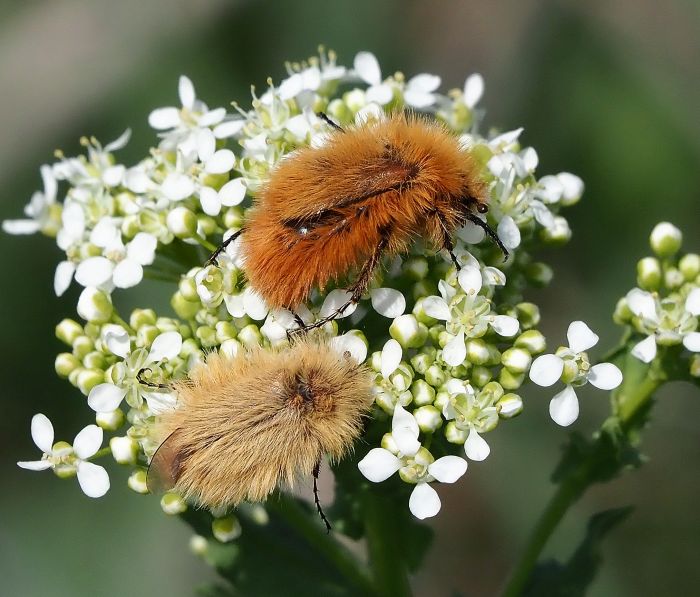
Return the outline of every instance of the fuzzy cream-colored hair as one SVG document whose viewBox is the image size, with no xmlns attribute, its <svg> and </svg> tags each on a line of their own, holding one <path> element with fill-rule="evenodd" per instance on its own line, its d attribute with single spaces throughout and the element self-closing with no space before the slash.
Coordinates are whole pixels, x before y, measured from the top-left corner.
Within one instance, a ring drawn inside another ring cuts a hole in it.
<svg viewBox="0 0 700 597">
<path fill-rule="evenodd" d="M 340 459 L 350 448 L 360 433 L 362 418 L 372 403 L 370 374 L 366 367 L 357 365 L 347 354 L 341 354 L 324 339 L 305 337 L 284 348 L 242 350 L 233 358 L 214 352 L 191 371 L 189 378 L 175 383 L 173 387 L 178 397 L 178 408 L 159 417 L 157 431 L 163 442 L 153 458 L 149 472 L 149 485 L 164 489 L 173 488 L 195 503 L 212 508 L 235 505 L 243 501 L 262 501 L 280 484 L 292 485 L 296 476 L 310 474 L 325 453 L 332 460 Z"/>
</svg>

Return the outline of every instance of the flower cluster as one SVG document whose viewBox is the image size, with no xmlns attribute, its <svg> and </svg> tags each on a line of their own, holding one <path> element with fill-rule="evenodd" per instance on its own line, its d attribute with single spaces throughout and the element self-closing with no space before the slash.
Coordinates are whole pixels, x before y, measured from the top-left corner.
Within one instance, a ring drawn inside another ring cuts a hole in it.
<svg viewBox="0 0 700 597">
<path fill-rule="evenodd" d="M 74 280 L 83 287 L 76 310 L 85 323 L 66 320 L 57 325 L 57 336 L 71 349 L 57 356 L 55 369 L 83 394 L 97 421 L 78 436 L 73 446 L 55 444 L 43 417 L 33 424 L 33 437 L 45 456 L 29 468 L 75 471 L 88 496 L 106 492 L 105 480 L 87 460 L 96 454 L 104 430 L 112 434 L 108 451 L 116 462 L 133 467 L 128 483 L 136 492 L 147 493 L 146 467 L 157 446 L 152 429 L 160 411 L 176 406 L 176 396 L 157 386 L 185 376 L 207 351 L 218 350 L 231 355 L 250 347 L 284 343 L 297 315 L 307 323 L 331 313 L 347 300 L 347 292 L 339 288 L 316 294 L 296 313 L 270 309 L 247 284 L 237 242 L 230 243 L 214 265 L 200 266 L 221 241 L 243 226 L 246 206 L 277 163 L 298 147 L 325 143 L 329 127 L 316 115 L 321 110 L 343 126 L 405 109 L 419 111 L 446 124 L 481 163 L 490 194 L 489 222 L 515 256 L 508 263 L 472 222 L 458 230 L 455 251 L 460 269 L 421 245 L 392 260 L 361 302 L 321 330 L 339 347 L 374 370 L 374 424 L 385 431 L 382 441 L 358 462 L 361 474 L 376 483 L 398 471 L 400 479 L 415 486 L 408 505 L 419 519 L 437 514 L 441 505 L 431 482 L 453 483 L 467 471 L 467 460 L 483 461 L 491 450 L 483 436 L 523 410 L 520 388 L 529 379 L 547 386 L 561 378 L 568 388 L 553 401 L 552 416 L 561 425 L 575 420 L 573 386 L 588 382 L 603 388 L 613 387 L 617 377 L 603 364 L 590 367 L 585 351 L 596 342 L 584 323 L 569 332 L 570 347 L 546 356 L 538 306 L 524 300 L 526 286 L 547 284 L 552 275 L 548 265 L 534 261 L 530 251 L 543 243 L 567 242 L 572 232 L 560 211 L 580 199 L 584 184 L 572 173 L 537 177 L 538 156 L 534 148 L 521 146 L 522 129 L 484 136 L 479 129 L 484 113 L 478 107 L 485 85 L 478 74 L 467 77 L 462 89 L 440 92 L 441 78 L 424 72 L 406 79 L 400 72 L 385 78 L 373 54 L 358 52 L 350 68 L 338 64 L 334 53 L 321 51 L 319 56 L 289 67 L 288 78 L 254 95 L 250 108 L 210 108 L 198 98 L 190 78 L 179 78 L 179 105 L 155 109 L 147 120 L 159 137 L 144 159 L 131 167 L 119 163 L 114 154 L 128 142 L 129 132 L 104 147 L 94 139 L 84 139 L 86 155 L 70 159 L 59 153 L 57 162 L 40 168 L 45 190 L 35 193 L 25 211 L 27 219 L 3 222 L 5 231 L 18 234 L 40 231 L 55 238 L 66 257 L 56 268 L 55 293 L 60 296 Z M 129 315 L 120 314 L 117 289 L 131 288 L 148 276 L 174 284 L 169 301 L 176 317 L 159 316 L 153 309 L 136 309 Z M 215 511 L 211 524 L 215 538 L 231 541 L 241 530 L 233 514 Z M 179 495 L 168 493 L 160 501 L 166 513 L 178 514 L 188 507 Z M 679 287 L 675 291 L 687 299 L 691 314 L 698 301 Z M 683 320 L 678 332 L 687 336 L 696 328 Z M 643 323 L 647 334 L 657 334 L 648 317 Z"/>
<path fill-rule="evenodd" d="M 632 349 L 632 355 L 645 363 L 650 363 L 673 347 L 683 348 L 690 353 L 689 364 L 691 374 L 695 377 L 700 377 L 700 333 L 699 329 L 700 305 L 700 256 L 694 252 L 678 256 L 682 241 L 681 231 L 670 223 L 662 222 L 654 228 L 650 237 L 650 243 L 654 256 L 642 258 L 637 265 L 637 287 L 632 289 L 618 303 L 614 318 L 617 323 L 629 326 L 636 337 L 641 338 Z"/>
</svg>

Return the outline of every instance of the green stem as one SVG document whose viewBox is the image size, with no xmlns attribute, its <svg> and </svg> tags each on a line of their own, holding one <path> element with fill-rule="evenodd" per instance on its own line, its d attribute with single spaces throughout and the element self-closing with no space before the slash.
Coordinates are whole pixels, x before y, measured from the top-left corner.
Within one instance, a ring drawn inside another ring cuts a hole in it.
<svg viewBox="0 0 700 597">
<path fill-rule="evenodd" d="M 592 485 L 600 480 L 599 472 L 602 464 L 609 458 L 610 449 L 616 449 L 611 445 L 609 436 L 604 432 L 606 425 L 615 424 L 620 426 L 623 433 L 627 434 L 636 427 L 637 419 L 648 409 L 653 394 L 665 380 L 657 365 L 650 368 L 642 365 L 628 354 L 623 385 L 614 395 L 613 406 L 615 415 L 607 420 L 596 435 L 593 447 L 578 463 L 576 467 L 562 479 L 558 487 L 539 518 L 530 536 L 525 549 L 510 578 L 503 593 L 503 597 L 515 597 L 521 595 L 526 587 L 542 551 L 549 539 L 568 510 L 585 492 Z"/>
<path fill-rule="evenodd" d="M 385 497 L 369 488 L 362 495 L 362 506 L 365 519 L 365 530 L 368 546 L 370 565 L 378 593 L 384 597 L 408 597 L 412 595 L 408 577 L 408 571 L 404 560 L 397 556 L 396 551 L 403 548 L 396 544 L 396 538 L 401 535 L 398 529 L 394 528 L 397 523 L 392 511 L 397 506 Z"/>
<path fill-rule="evenodd" d="M 295 499 L 289 497 L 282 493 L 279 500 L 269 500 L 267 504 L 268 509 L 272 510 L 290 526 L 313 547 L 327 559 L 330 564 L 347 579 L 349 585 L 355 588 L 357 594 L 370 596 L 377 594 L 365 570 L 352 553 L 323 529 L 318 520 L 303 509 Z"/>
<path fill-rule="evenodd" d="M 217 246 L 214 245 L 205 239 L 205 238 L 198 234 L 194 234 L 191 238 L 195 240 L 204 247 L 212 253 L 217 250 Z"/>
<path fill-rule="evenodd" d="M 111 454 L 111 449 L 108 445 L 107 447 L 103 448 L 98 451 L 92 456 L 87 459 L 90 461 L 95 460 Z"/>
</svg>

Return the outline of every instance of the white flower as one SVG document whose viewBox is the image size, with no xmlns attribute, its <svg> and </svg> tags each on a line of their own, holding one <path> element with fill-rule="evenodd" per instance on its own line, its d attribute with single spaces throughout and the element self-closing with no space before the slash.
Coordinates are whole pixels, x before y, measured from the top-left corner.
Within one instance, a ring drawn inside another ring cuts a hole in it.
<svg viewBox="0 0 700 597">
<path fill-rule="evenodd" d="M 226 116 L 226 111 L 223 107 L 210 110 L 206 104 L 196 98 L 195 90 L 191 80 L 184 75 L 179 78 L 178 92 L 181 104 L 181 108 L 173 107 L 159 108 L 151 112 L 148 119 L 150 126 L 157 130 L 165 132 L 159 134 L 162 138 L 161 148 L 172 151 L 178 148 L 186 154 L 192 153 L 196 146 L 196 136 L 203 129 L 214 127 L 214 135 L 218 138 L 223 138 L 237 133 L 240 128 L 238 124 L 225 126 L 223 122 Z"/>
<path fill-rule="evenodd" d="M 637 330 L 648 335 L 645 339 L 636 344 L 632 349 L 631 354 L 645 363 L 650 363 L 657 356 L 657 345 L 674 345 L 682 343 L 686 349 L 692 352 L 700 352 L 700 332 L 696 331 L 697 323 L 697 317 L 700 313 L 700 289 L 696 288 L 691 291 L 683 302 L 678 296 L 671 296 L 660 300 L 658 296 L 649 292 L 635 288 L 626 294 L 627 305 L 636 318 L 634 325 Z"/>
<path fill-rule="evenodd" d="M 404 91 L 404 99 L 407 104 L 415 108 L 423 109 L 433 105 L 436 99 L 434 93 L 441 84 L 440 76 L 424 73 L 412 77 L 408 82 Z"/>
<path fill-rule="evenodd" d="M 130 406 L 138 409 L 145 399 L 153 415 L 173 405 L 175 400 L 172 394 L 165 392 L 153 392 L 145 389 L 138 379 L 141 370 L 150 369 L 155 380 L 163 362 L 177 357 L 182 349 L 182 336 L 176 331 L 164 332 L 157 336 L 153 342 L 150 351 L 140 348 L 130 351 L 130 340 L 127 332 L 121 326 L 108 325 L 103 332 L 102 341 L 108 350 L 124 360 L 114 366 L 113 383 L 101 383 L 92 388 L 88 396 L 88 406 L 98 413 L 112 412 L 117 409 L 125 398 Z"/>
<path fill-rule="evenodd" d="M 41 460 L 35 461 L 22 461 L 17 463 L 21 468 L 38 471 L 52 468 L 59 475 L 66 476 L 76 473 L 80 487 L 86 496 L 95 498 L 103 496 L 108 490 L 110 486 L 108 474 L 104 468 L 88 461 L 100 448 L 103 438 L 103 432 L 101 428 L 95 425 L 88 425 L 76 435 L 72 447 L 64 442 L 60 442 L 54 445 L 54 429 L 49 419 L 44 414 L 37 414 L 32 418 L 31 427 L 31 433 L 34 443 L 43 453 Z"/>
<path fill-rule="evenodd" d="M 566 383 L 565 389 L 554 396 L 550 403 L 550 417 L 561 426 L 571 425 L 578 417 L 580 406 L 573 386 L 581 386 L 590 383 L 599 389 L 612 390 L 619 386 L 622 381 L 622 374 L 618 367 L 611 363 L 600 363 L 591 367 L 586 351 L 597 344 L 599 338 L 583 321 L 574 321 L 569 326 L 567 333 L 568 347 L 560 347 L 555 354 L 547 354 L 537 357 L 532 363 L 529 374 L 531 381 L 545 388 L 551 386 L 560 379 Z"/>
<path fill-rule="evenodd" d="M 355 57 L 354 62 L 354 73 L 370 86 L 366 89 L 366 98 L 367 102 L 375 102 L 383 106 L 389 103 L 393 97 L 393 92 L 391 86 L 382 82 L 381 71 L 376 57 L 370 52 L 363 51 L 358 53 Z"/>
<path fill-rule="evenodd" d="M 417 518 L 422 519 L 434 516 L 439 512 L 441 505 L 438 494 L 429 484 L 435 480 L 445 483 L 454 483 L 466 472 L 468 464 L 466 460 L 456 456 L 447 456 L 434 460 L 431 454 L 418 442 L 419 430 L 418 423 L 413 415 L 397 403 L 392 419 L 391 440 L 396 448 L 396 453 L 384 448 L 373 448 L 358 464 L 358 468 L 367 479 L 373 482 L 384 481 L 399 470 L 403 479 L 416 484 L 409 500 L 409 509 Z"/>
<path fill-rule="evenodd" d="M 44 188 L 43 192 L 38 191 L 33 194 L 29 202 L 24 208 L 24 213 L 30 219 L 10 220 L 6 220 L 2 222 L 2 227 L 5 232 L 11 234 L 31 234 L 48 228 L 52 222 L 51 213 L 52 207 L 56 204 L 57 186 L 57 182 L 50 166 L 44 164 L 40 170 L 43 181 Z"/>
<path fill-rule="evenodd" d="M 476 73 L 469 76 L 465 81 L 463 92 L 463 98 L 464 102 L 470 109 L 474 108 L 482 96 L 484 89 L 484 82 L 483 78 L 480 74 Z"/>
</svg>

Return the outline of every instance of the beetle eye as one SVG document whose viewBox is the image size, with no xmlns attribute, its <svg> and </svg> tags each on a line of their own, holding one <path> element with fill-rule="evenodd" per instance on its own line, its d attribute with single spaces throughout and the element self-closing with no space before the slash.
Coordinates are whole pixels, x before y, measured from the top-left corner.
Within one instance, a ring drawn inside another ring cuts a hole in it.
<svg viewBox="0 0 700 597">
<path fill-rule="evenodd" d="M 483 214 L 488 212 L 488 207 L 486 204 L 482 203 L 478 203 L 477 206 L 477 210 L 478 212 Z"/>
</svg>

